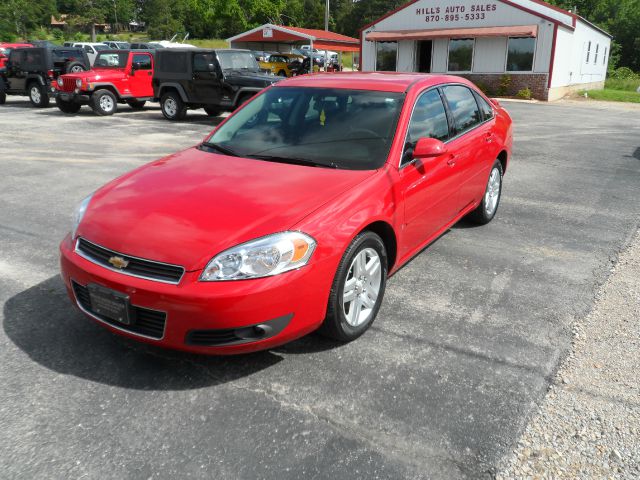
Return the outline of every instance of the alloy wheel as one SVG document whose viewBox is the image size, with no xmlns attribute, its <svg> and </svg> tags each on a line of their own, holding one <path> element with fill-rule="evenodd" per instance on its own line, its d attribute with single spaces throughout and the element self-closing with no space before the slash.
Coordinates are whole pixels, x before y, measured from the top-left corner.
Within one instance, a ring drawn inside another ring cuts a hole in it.
<svg viewBox="0 0 640 480">
<path fill-rule="evenodd" d="M 490 217 L 494 214 L 497 207 L 500 196 L 502 178 L 500 172 L 498 168 L 494 168 L 491 173 L 489 179 L 484 201 L 485 205 L 485 212 L 488 217 Z"/>
<path fill-rule="evenodd" d="M 382 282 L 382 266 L 379 254 L 372 248 L 366 248 L 359 252 L 352 261 L 348 271 L 342 294 L 342 306 L 345 319 L 350 326 L 355 327 L 362 325 L 371 317 L 379 295 Z"/>
<path fill-rule="evenodd" d="M 178 110 L 176 102 L 173 98 L 169 98 L 165 100 L 164 105 L 164 109 L 166 114 L 170 117 L 175 117 L 177 114 L 177 110 Z"/>
<path fill-rule="evenodd" d="M 30 92 L 31 100 L 36 104 L 40 104 L 41 100 L 41 94 L 40 89 L 36 86 L 35 85 L 31 88 Z"/>
<path fill-rule="evenodd" d="M 114 106 L 114 102 L 112 98 L 107 95 L 103 95 L 100 99 L 99 102 L 101 109 L 106 112 L 110 112 L 113 110 Z"/>
</svg>

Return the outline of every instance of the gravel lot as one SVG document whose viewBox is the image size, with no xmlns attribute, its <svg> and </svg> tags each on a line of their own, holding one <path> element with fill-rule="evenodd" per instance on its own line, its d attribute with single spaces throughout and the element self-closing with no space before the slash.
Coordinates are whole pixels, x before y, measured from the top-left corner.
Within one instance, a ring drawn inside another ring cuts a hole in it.
<svg viewBox="0 0 640 480">
<path fill-rule="evenodd" d="M 173 124 L 164 120 L 156 107 L 135 113 L 125 107 L 113 118 L 96 117 L 86 108 L 78 116 L 66 117 L 56 109 L 34 110 L 25 99 L 10 98 L 0 109 L 0 323 L 0 426 L 0 475 L 9 478 L 170 478 L 263 479 L 493 478 L 504 456 L 512 452 L 530 417 L 538 408 L 572 344 L 572 323 L 588 315 L 617 258 L 637 228 L 640 205 L 640 124 L 637 111 L 580 104 L 507 104 L 516 122 L 516 156 L 507 175 L 502 206 L 495 221 L 483 228 L 459 224 L 390 279 L 383 309 L 371 331 L 354 343 L 339 346 L 312 335 L 276 350 L 235 358 L 200 357 L 146 347 L 110 334 L 71 308 L 58 275 L 57 244 L 69 228 L 72 209 L 83 197 L 107 181 L 143 163 L 197 143 L 213 127 L 211 118 L 191 112 L 187 123 Z M 620 442 L 623 472 L 632 464 Z M 567 388 L 582 383 L 569 373 Z M 588 435 L 594 424 L 581 415 Z M 594 412 L 608 420 L 606 407 Z"/>
</svg>

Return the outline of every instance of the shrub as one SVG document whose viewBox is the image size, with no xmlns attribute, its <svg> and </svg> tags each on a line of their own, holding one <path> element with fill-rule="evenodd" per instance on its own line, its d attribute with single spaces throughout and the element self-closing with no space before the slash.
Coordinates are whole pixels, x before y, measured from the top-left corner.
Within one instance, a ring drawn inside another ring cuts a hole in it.
<svg viewBox="0 0 640 480">
<path fill-rule="evenodd" d="M 610 72 L 609 78 L 613 80 L 640 80 L 640 75 L 627 67 L 621 67 L 617 69 Z"/>
<path fill-rule="evenodd" d="M 509 92 L 511 86 L 512 80 L 512 79 L 511 75 L 505 74 L 501 76 L 501 77 L 497 93 L 498 93 L 499 96 L 506 96 Z"/>
<path fill-rule="evenodd" d="M 62 43 L 64 40 L 64 33 L 62 30 L 58 29 L 54 29 L 52 32 L 52 38 L 57 42 Z"/>
<path fill-rule="evenodd" d="M 478 88 L 484 93 L 489 96 L 491 95 L 490 93 L 490 89 L 486 83 L 480 81 L 475 83 Z"/>
<path fill-rule="evenodd" d="M 527 87 L 517 92 L 516 96 L 521 99 L 530 100 L 531 100 L 532 96 L 532 92 L 530 88 Z"/>
</svg>

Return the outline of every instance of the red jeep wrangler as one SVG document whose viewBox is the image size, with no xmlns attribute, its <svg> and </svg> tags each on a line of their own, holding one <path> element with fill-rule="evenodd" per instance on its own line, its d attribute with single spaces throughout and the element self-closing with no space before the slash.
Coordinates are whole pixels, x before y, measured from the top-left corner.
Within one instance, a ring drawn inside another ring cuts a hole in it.
<svg viewBox="0 0 640 480">
<path fill-rule="evenodd" d="M 89 104 L 97 115 L 111 115 L 116 112 L 118 103 L 126 103 L 132 108 L 136 110 L 142 109 L 147 101 L 153 100 L 153 89 L 152 82 L 154 63 L 153 52 L 147 51 L 108 50 L 99 52 L 91 70 L 86 72 L 68 74 L 60 76 L 54 85 L 56 90 L 54 93 L 57 105 L 62 112 L 69 113 L 77 113 L 83 104 Z"/>
</svg>

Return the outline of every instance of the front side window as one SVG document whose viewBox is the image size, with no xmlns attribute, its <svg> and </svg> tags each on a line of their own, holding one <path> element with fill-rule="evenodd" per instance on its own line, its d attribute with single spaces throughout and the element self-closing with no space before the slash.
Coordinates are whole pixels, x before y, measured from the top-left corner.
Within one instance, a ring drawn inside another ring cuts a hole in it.
<svg viewBox="0 0 640 480">
<path fill-rule="evenodd" d="M 275 87 L 267 90 L 250 102 L 212 134 L 207 143 L 242 157 L 285 163 L 298 163 L 345 169 L 369 170 L 381 167 L 388 157 L 404 97 L 402 93 L 340 89 L 297 87 Z"/>
<path fill-rule="evenodd" d="M 480 110 L 473 94 L 469 88 L 457 85 L 443 87 L 443 90 L 454 119 L 457 134 L 464 133 L 482 122 L 482 116 Z"/>
<path fill-rule="evenodd" d="M 526 71 L 532 71 L 533 67 L 535 46 L 535 38 L 528 37 L 524 38 L 509 38 L 508 42 L 507 71 L 513 72 Z"/>
<path fill-rule="evenodd" d="M 449 43 L 449 48 L 448 71 L 451 72 L 469 72 L 472 70 L 473 54 L 475 42 L 474 39 L 452 39 Z"/>
<path fill-rule="evenodd" d="M 87 53 L 91 54 L 95 53 L 94 48 L 88 45 L 86 45 L 85 44 L 84 49 Z"/>
<path fill-rule="evenodd" d="M 99 54 L 98 55 L 94 63 L 94 67 L 105 68 L 125 68 L 127 64 L 128 58 L 128 53 L 114 53 L 104 52 Z"/>
<path fill-rule="evenodd" d="M 143 70 L 152 70 L 152 63 L 150 55 L 140 54 L 135 54 L 133 58 L 133 65 L 135 65 L 136 69 Z M 123 54 L 126 55 L 128 54 Z"/>
<path fill-rule="evenodd" d="M 376 42 L 376 71 L 396 71 L 397 51 L 397 42 Z"/>
<path fill-rule="evenodd" d="M 210 70 L 209 65 L 215 65 L 215 55 L 212 53 L 201 53 L 193 55 L 193 72 L 209 72 Z"/>
<path fill-rule="evenodd" d="M 411 160 L 410 152 L 415 146 L 418 140 L 422 138 L 434 138 L 445 142 L 449 137 L 449 126 L 445 108 L 438 90 L 430 90 L 420 96 L 415 105 L 413 113 L 409 125 L 405 147 L 405 155 L 403 158 L 403 164 Z"/>
</svg>

